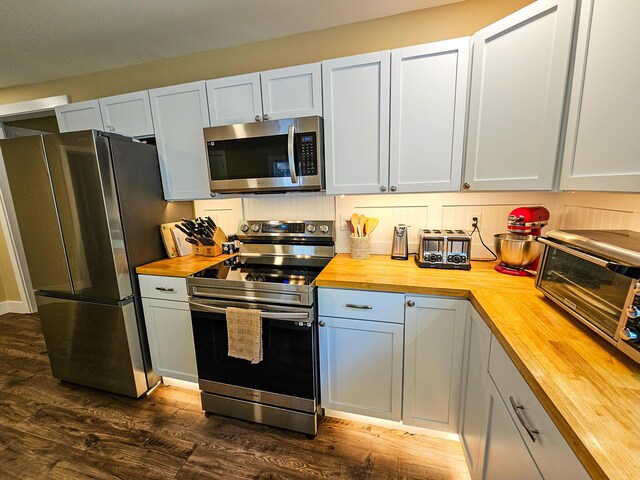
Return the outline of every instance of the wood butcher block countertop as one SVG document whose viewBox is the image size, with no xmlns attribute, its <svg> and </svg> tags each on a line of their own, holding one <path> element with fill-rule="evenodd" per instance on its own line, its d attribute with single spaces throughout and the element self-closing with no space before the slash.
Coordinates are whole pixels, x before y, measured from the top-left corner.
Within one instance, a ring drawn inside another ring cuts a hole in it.
<svg viewBox="0 0 640 480">
<path fill-rule="evenodd" d="M 640 478 L 640 435 L 636 426 L 640 412 L 640 367 L 545 298 L 534 286 L 534 279 L 504 275 L 493 270 L 494 262 L 473 262 L 471 271 L 455 271 L 418 268 L 413 260 L 403 261 L 392 260 L 386 256 L 372 256 L 366 260 L 354 260 L 344 253 L 333 259 L 316 280 L 318 286 L 460 297 L 468 298 L 495 335 L 587 470 L 593 478 L 624 479 Z"/>
<path fill-rule="evenodd" d="M 166 258 L 136 267 L 136 273 L 140 274 L 177 277 L 181 277 L 185 278 L 204 269 L 222 262 L 237 254 L 227 255 L 219 255 L 215 257 L 191 254 L 186 256 L 173 258 Z"/>
</svg>

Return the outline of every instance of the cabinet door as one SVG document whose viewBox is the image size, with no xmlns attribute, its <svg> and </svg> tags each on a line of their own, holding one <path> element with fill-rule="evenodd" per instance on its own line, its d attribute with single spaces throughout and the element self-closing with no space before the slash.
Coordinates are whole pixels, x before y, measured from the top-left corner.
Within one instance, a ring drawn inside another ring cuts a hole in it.
<svg viewBox="0 0 640 480">
<path fill-rule="evenodd" d="M 149 90 L 153 120 L 156 132 L 156 138 L 165 199 L 170 200 L 189 200 L 210 198 L 209 176 L 205 146 L 203 136 L 203 128 L 209 125 L 205 82 L 196 82 L 185 84 Z"/>
<path fill-rule="evenodd" d="M 239 123 L 245 123 L 262 120 L 262 105 L 260 87 L 260 73 L 255 73 L 210 80 L 206 82 L 211 126 L 229 125 Z"/>
<path fill-rule="evenodd" d="M 381 52 L 325 61 L 322 65 L 325 138 L 326 189 L 327 194 L 356 194 L 379 193 L 388 189 L 389 143 L 390 54 L 389 50 Z"/>
<path fill-rule="evenodd" d="M 470 38 L 464 38 L 393 50 L 391 68 L 391 118 L 389 190 L 399 192 L 454 191 L 460 190 L 466 107 Z"/>
<path fill-rule="evenodd" d="M 190 310 L 187 302 L 180 302 L 143 298 L 143 307 L 151 357 L 154 372 L 159 375 L 192 382 L 198 382 Z"/>
<path fill-rule="evenodd" d="M 489 355 L 492 335 L 489 328 L 473 307 L 469 306 L 468 310 L 464 368 L 463 373 L 463 387 L 460 411 L 459 433 L 462 446 L 472 478 L 477 478 L 475 474 L 479 459 L 482 428 L 483 409 L 485 394 L 485 387 L 488 377 Z"/>
<path fill-rule="evenodd" d="M 560 135 L 571 46 L 575 0 L 539 0 L 476 33 L 473 38 L 474 46 L 468 129 L 465 177 L 465 187 L 474 190 L 551 190 L 553 185 Z"/>
<path fill-rule="evenodd" d="M 130 93 L 98 99 L 104 124 L 105 131 L 121 133 L 127 136 L 134 137 L 150 136 L 154 134 L 154 130 L 148 91 L 143 91 Z"/>
<path fill-rule="evenodd" d="M 397 324 L 320 316 L 319 321 L 319 336 L 321 391 L 321 400 L 323 408 L 397 421 L 401 420 L 402 369 L 403 325 Z"/>
<path fill-rule="evenodd" d="M 403 418 L 404 423 L 417 426 L 456 432 L 460 399 L 467 300 L 408 296 L 405 317 L 405 332 Z"/>
<path fill-rule="evenodd" d="M 86 130 L 90 129 L 103 130 L 104 128 L 98 100 L 89 100 L 55 107 L 55 111 L 59 129 L 61 133 L 75 131 Z"/>
<path fill-rule="evenodd" d="M 637 51 L 640 44 L 640 3 L 636 0 L 619 0 L 614 2 L 603 0 L 582 1 L 574 74 L 564 154 L 561 189 L 638 192 L 640 188 L 640 137 L 637 132 L 640 121 L 640 65 L 631 59 L 637 58 Z"/>
<path fill-rule="evenodd" d="M 539 480 L 543 479 L 527 449 L 500 396 L 493 382 L 489 380 L 486 386 L 485 404 L 484 409 L 483 436 L 481 448 L 483 454 L 480 461 L 478 474 L 472 478 L 486 480 Z"/>
<path fill-rule="evenodd" d="M 264 120 L 272 120 L 317 115 L 322 116 L 321 63 L 303 65 L 267 71 L 260 72 Z"/>
</svg>

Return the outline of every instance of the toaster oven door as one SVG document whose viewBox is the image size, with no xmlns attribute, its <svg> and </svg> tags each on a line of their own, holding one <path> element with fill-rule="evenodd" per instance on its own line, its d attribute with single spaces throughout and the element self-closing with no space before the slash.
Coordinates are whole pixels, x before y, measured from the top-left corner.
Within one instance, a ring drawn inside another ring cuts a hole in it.
<svg viewBox="0 0 640 480">
<path fill-rule="evenodd" d="M 587 255 L 576 256 L 572 254 L 570 249 L 564 246 L 555 247 L 546 242 L 546 246 L 542 264 L 536 284 L 545 294 L 603 337 L 615 344 L 615 334 L 622 316 L 630 286 L 631 279 L 621 274 L 616 273 L 601 265 L 587 259 Z"/>
</svg>

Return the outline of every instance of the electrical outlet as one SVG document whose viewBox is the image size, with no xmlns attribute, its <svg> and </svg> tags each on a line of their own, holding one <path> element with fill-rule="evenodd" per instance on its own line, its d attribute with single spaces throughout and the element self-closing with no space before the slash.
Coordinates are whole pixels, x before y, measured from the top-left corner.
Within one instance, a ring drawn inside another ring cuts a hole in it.
<svg viewBox="0 0 640 480">
<path fill-rule="evenodd" d="M 349 215 L 345 215 L 341 214 L 340 217 L 340 229 L 341 231 L 345 231 L 349 229 L 348 224 L 347 222 L 350 221 L 351 216 Z"/>
<path fill-rule="evenodd" d="M 474 225 L 478 227 L 478 230 L 481 226 L 482 214 L 478 212 L 476 212 L 468 215 L 467 220 L 465 223 L 465 229 L 472 230 L 474 229 Z"/>
</svg>

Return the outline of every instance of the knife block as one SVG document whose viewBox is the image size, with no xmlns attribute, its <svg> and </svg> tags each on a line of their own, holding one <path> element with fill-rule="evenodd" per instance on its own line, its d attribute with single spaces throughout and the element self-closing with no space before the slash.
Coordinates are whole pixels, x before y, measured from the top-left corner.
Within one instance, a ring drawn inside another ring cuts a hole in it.
<svg viewBox="0 0 640 480">
<path fill-rule="evenodd" d="M 220 227 L 217 227 L 212 238 L 214 245 L 193 245 L 193 252 L 195 255 L 212 256 L 217 256 L 223 254 L 222 244 L 227 242 L 227 236 Z"/>
</svg>

